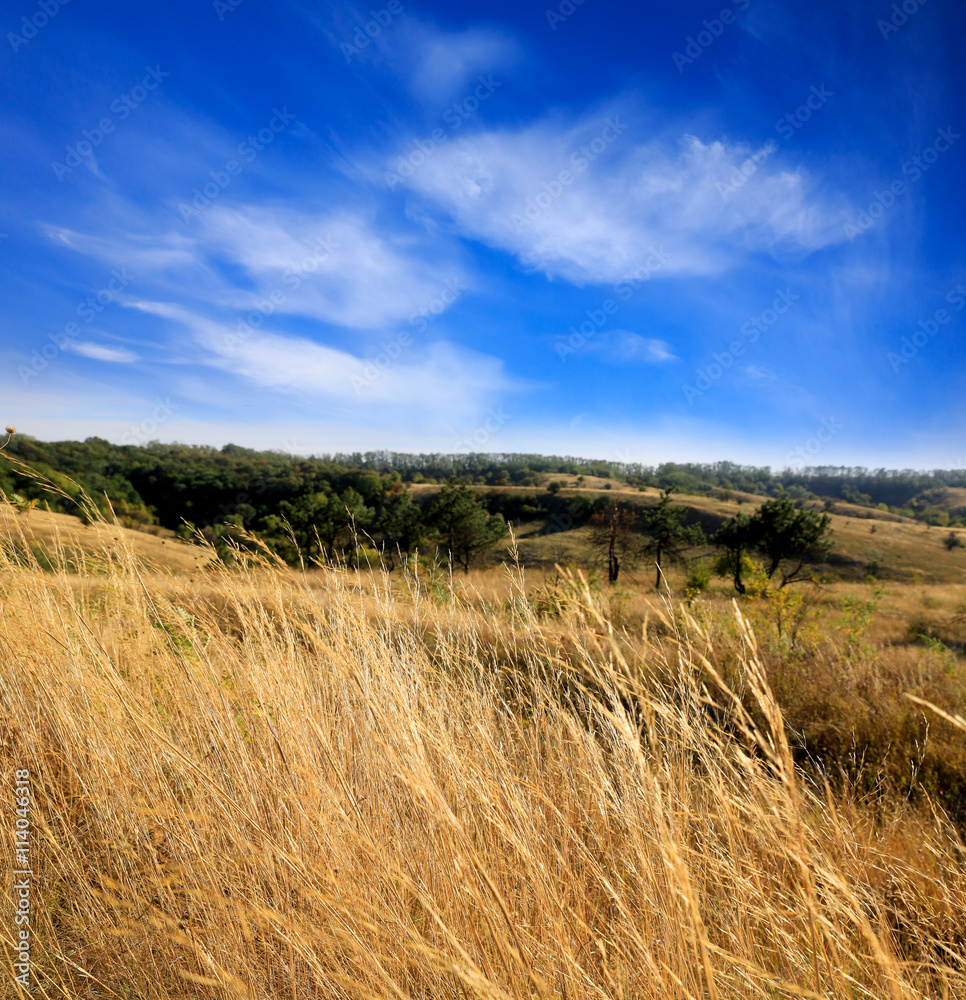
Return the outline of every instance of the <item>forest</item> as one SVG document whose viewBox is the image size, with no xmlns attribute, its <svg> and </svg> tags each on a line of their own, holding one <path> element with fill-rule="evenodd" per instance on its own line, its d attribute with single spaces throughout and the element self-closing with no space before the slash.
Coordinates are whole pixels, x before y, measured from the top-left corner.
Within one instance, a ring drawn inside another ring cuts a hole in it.
<svg viewBox="0 0 966 1000">
<path fill-rule="evenodd" d="M 294 527 L 329 523 L 329 548 L 339 545 L 348 529 L 347 509 L 357 527 L 377 534 L 392 546 L 409 547 L 409 531 L 422 514 L 403 488 L 409 484 L 457 483 L 496 488 L 479 496 L 489 513 L 517 523 L 542 519 L 579 527 L 606 502 L 603 494 L 562 499 L 555 491 L 500 491 L 500 487 L 535 487 L 549 475 L 567 476 L 567 484 L 580 489 L 586 477 L 609 479 L 633 487 L 670 488 L 693 495 L 734 492 L 769 497 L 786 496 L 795 501 L 830 500 L 868 506 L 946 526 L 961 527 L 963 519 L 933 509 L 948 489 L 966 487 L 966 470 L 919 471 L 832 467 L 777 471 L 732 463 L 664 463 L 656 466 L 532 454 L 406 454 L 386 451 L 301 457 L 275 451 L 259 451 L 230 444 L 220 448 L 179 444 L 117 445 L 95 436 L 82 441 L 45 442 L 20 434 L 13 437 L 5 453 L 13 460 L 0 465 L 0 488 L 7 496 L 50 505 L 52 510 L 84 516 L 81 490 L 105 513 L 108 501 L 122 524 L 129 527 L 163 526 L 189 537 L 200 531 L 211 541 L 245 530 L 275 542 L 285 551 L 286 521 Z M 53 495 L 37 474 L 60 487 L 60 495 Z"/>
</svg>

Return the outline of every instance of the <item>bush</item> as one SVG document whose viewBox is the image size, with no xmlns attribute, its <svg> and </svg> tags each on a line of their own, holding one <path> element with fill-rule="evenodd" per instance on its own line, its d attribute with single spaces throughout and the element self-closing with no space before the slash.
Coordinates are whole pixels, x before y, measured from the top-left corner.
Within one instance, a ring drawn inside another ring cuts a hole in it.
<svg viewBox="0 0 966 1000">
<path fill-rule="evenodd" d="M 706 590 L 710 584 L 712 573 L 712 565 L 706 560 L 702 560 L 691 567 L 690 573 L 685 583 L 685 588 L 687 592 L 692 593 L 702 592 Z"/>
</svg>

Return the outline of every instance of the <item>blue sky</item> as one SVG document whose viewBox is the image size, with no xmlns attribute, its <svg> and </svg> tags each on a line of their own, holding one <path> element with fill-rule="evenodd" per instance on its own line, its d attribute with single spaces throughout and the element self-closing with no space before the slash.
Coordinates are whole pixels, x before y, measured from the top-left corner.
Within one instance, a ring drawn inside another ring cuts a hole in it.
<svg viewBox="0 0 966 1000">
<path fill-rule="evenodd" d="M 948 468 L 965 466 L 966 201 L 962 189 L 966 151 L 962 69 L 966 8 L 954 0 L 834 3 L 767 0 L 626 4 L 611 2 L 348 5 L 245 0 L 125 6 L 88 0 L 3 0 L 0 49 L 0 273 L 3 289 L 0 345 L 1 420 L 39 437 L 242 444 L 303 454 L 376 448 L 428 451 L 529 451 L 649 462 L 726 459 L 780 467 L 822 464 Z"/>
</svg>

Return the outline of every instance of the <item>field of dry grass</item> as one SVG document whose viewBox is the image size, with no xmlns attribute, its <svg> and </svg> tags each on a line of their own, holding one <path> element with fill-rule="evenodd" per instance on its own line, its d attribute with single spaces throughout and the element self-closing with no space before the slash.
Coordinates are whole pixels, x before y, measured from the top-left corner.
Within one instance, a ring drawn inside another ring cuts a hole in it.
<svg viewBox="0 0 966 1000">
<path fill-rule="evenodd" d="M 959 620 L 955 594 L 937 586 L 861 592 L 836 584 L 797 604 L 763 597 L 734 606 L 723 588 L 681 600 L 642 588 L 602 589 L 577 575 L 491 569 L 459 580 L 315 570 L 304 574 L 271 563 L 230 569 L 206 557 L 176 573 L 143 561 L 124 533 L 102 526 L 80 544 L 61 537 L 55 559 L 41 567 L 18 534 L 29 520 L 3 508 L 6 544 L 0 572 L 0 753 L 5 777 L 30 772 L 34 995 L 49 997 L 443 998 L 950 997 L 966 995 L 966 852 L 959 832 L 943 811 L 943 783 L 961 762 L 966 733 L 906 692 L 963 715 L 962 659 L 954 646 Z M 901 741 L 928 734 L 910 784 L 885 769 L 876 781 L 831 738 L 848 726 Z M 841 758 L 841 772 L 811 767 L 800 741 L 801 716 Z M 930 646 L 910 641 L 907 618 L 915 611 L 942 633 Z M 0 936 L 11 962 L 13 902 L 3 897 Z M 9 815 L 3 859 L 15 870 Z"/>
</svg>

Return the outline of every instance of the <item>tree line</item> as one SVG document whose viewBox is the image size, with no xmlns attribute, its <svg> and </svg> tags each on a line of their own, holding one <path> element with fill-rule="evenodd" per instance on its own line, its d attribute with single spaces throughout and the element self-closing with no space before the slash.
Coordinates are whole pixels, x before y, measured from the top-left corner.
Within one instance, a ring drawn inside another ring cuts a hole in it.
<svg viewBox="0 0 966 1000">
<path fill-rule="evenodd" d="M 782 586 L 799 578 L 807 561 L 821 551 L 827 539 L 827 518 L 799 508 L 793 491 L 781 491 L 753 515 L 740 515 L 709 538 L 670 499 L 675 490 L 706 491 L 708 482 L 691 482 L 700 475 L 712 476 L 716 482 L 747 486 L 753 470 L 731 464 L 662 466 L 649 471 L 629 466 L 531 455 L 403 455 L 386 451 L 308 459 L 231 445 L 220 448 L 155 443 L 145 446 L 118 446 L 97 437 L 80 442 L 41 442 L 26 436 L 15 436 L 5 451 L 14 461 L 0 463 L 0 491 L 26 504 L 41 500 L 57 510 L 86 516 L 81 491 L 128 527 L 166 526 L 187 538 L 202 537 L 226 552 L 255 535 L 293 565 L 304 556 L 334 561 L 362 544 L 382 551 L 389 565 L 432 546 L 463 569 L 505 535 L 507 522 L 545 521 L 545 531 L 564 531 L 590 523 L 594 548 L 603 554 L 609 578 L 616 581 L 621 567 L 642 558 L 653 559 L 659 583 L 663 564 L 677 560 L 686 549 L 711 541 L 731 560 L 736 590 L 743 591 L 742 561 L 750 552 L 767 556 L 769 577 L 778 574 Z M 560 496 L 560 481 L 552 482 L 546 492 L 500 491 L 501 485 L 534 485 L 548 471 L 582 480 L 596 476 L 662 484 L 662 499 L 652 508 L 612 503 L 605 494 Z M 423 482 L 444 484 L 435 496 L 413 496 L 406 485 Z M 481 497 L 468 487 L 482 482 L 495 488 Z M 753 485 L 767 495 L 775 481 Z M 40 480 L 56 486 L 52 494 Z M 803 564 L 788 563 L 801 555 Z"/>
<path fill-rule="evenodd" d="M 744 594 L 747 590 L 744 579 L 752 555 L 761 556 L 767 581 L 777 580 L 779 588 L 809 578 L 808 564 L 821 561 L 831 549 L 831 518 L 826 514 L 800 507 L 787 495 L 763 502 L 753 514 L 739 514 L 723 523 L 708 536 L 699 523 L 689 519 L 689 509 L 673 504 L 674 487 L 668 487 L 654 506 L 642 508 L 623 502 L 612 501 L 591 516 L 591 542 L 601 562 L 606 564 L 609 582 L 617 583 L 621 567 L 645 560 L 655 567 L 655 587 L 661 587 L 665 565 L 686 561 L 689 552 L 704 551 L 710 543 L 720 554 L 714 565 L 717 573 L 732 577 L 737 592 Z"/>
</svg>

